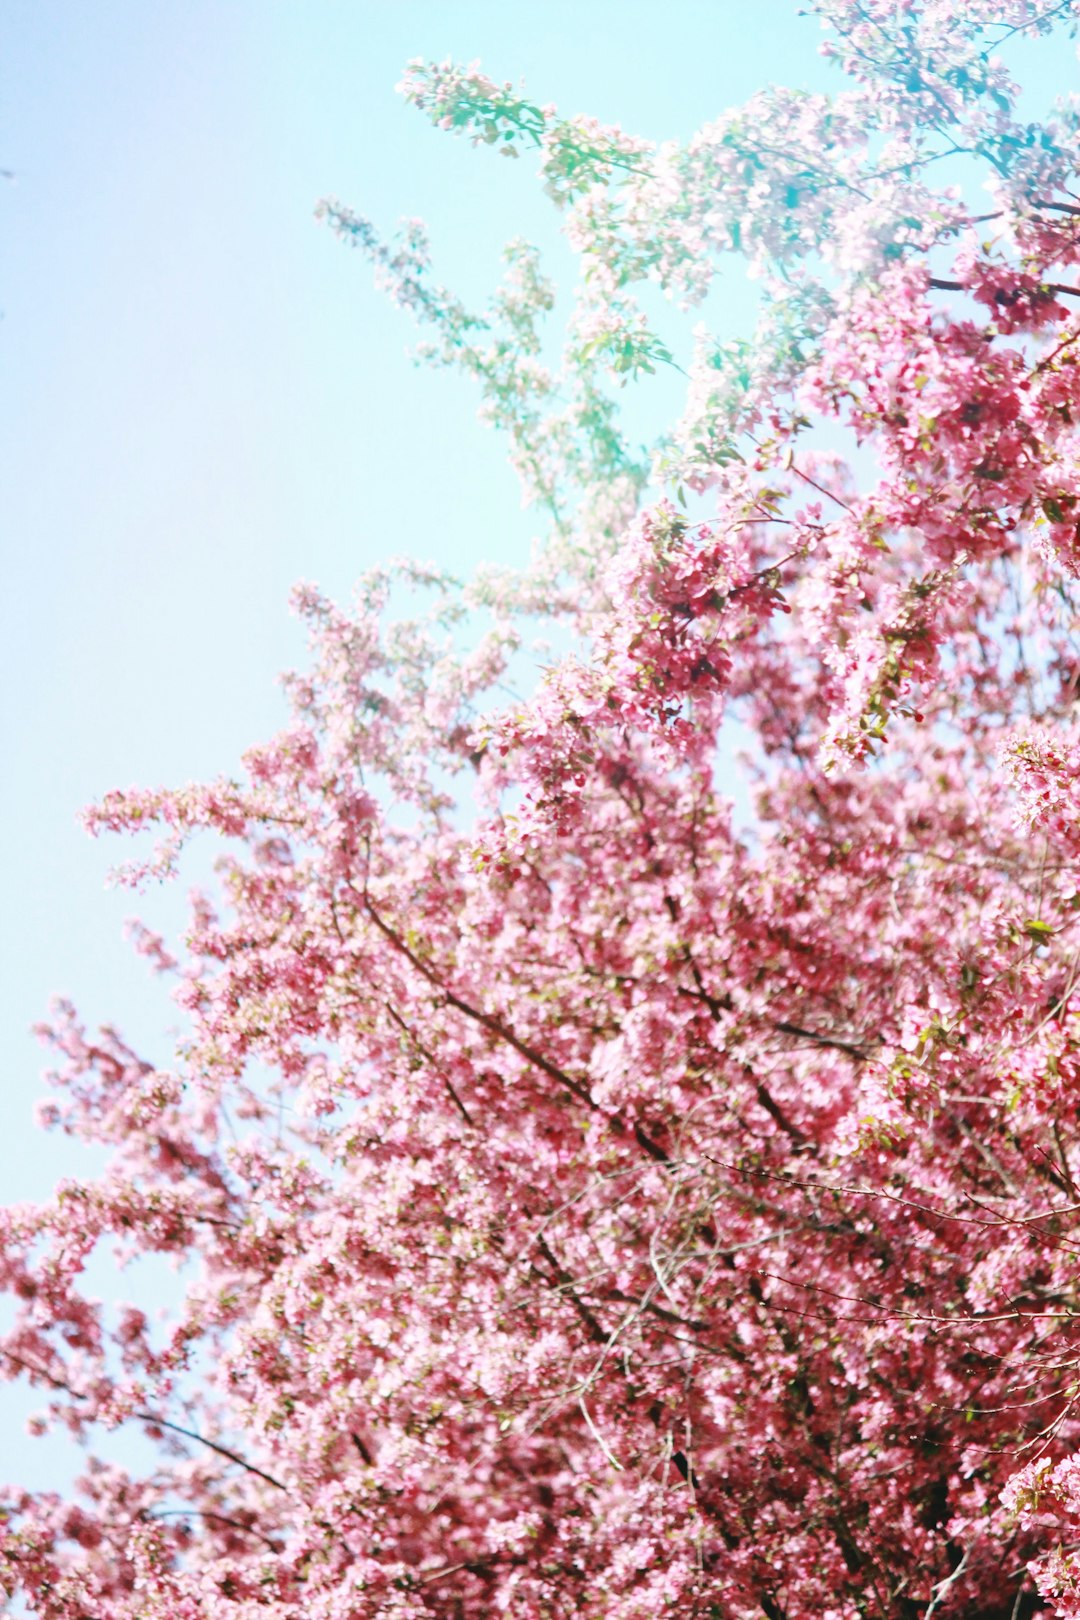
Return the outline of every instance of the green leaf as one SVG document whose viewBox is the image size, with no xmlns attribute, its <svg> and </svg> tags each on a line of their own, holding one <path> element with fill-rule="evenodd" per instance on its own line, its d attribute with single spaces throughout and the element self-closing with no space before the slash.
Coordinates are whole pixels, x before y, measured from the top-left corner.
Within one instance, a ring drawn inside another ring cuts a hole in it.
<svg viewBox="0 0 1080 1620">
<path fill-rule="evenodd" d="M 1030 918 L 1023 923 L 1024 932 L 1031 938 L 1038 941 L 1044 941 L 1048 938 L 1053 936 L 1055 932 L 1054 928 L 1040 919 Z"/>
</svg>

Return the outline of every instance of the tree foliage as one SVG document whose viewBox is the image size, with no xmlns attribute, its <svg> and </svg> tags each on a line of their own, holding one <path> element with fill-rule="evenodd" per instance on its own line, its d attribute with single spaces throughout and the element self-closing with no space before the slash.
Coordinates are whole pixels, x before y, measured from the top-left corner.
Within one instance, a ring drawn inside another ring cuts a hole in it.
<svg viewBox="0 0 1080 1620">
<path fill-rule="evenodd" d="M 832 98 L 771 88 L 678 147 L 555 113 L 471 66 L 410 64 L 404 94 L 439 126 L 535 162 L 582 264 L 561 355 L 547 333 L 555 296 L 530 246 L 511 244 L 504 284 L 482 313 L 433 282 L 423 228 L 410 222 L 394 240 L 336 201 L 320 212 L 429 331 L 428 358 L 473 377 L 548 532 L 530 568 L 455 582 L 415 565 L 369 575 L 348 611 L 302 587 L 312 667 L 289 681 L 293 722 L 229 779 L 193 789 L 111 794 L 87 816 L 91 829 L 158 834 L 131 881 L 169 872 L 200 830 L 224 839 L 218 896 L 197 896 L 181 960 L 145 928 L 136 942 L 171 977 L 191 1030 L 168 1073 L 61 1005 L 46 1033 L 57 1059 L 46 1123 L 108 1150 L 108 1170 L 1 1215 L 0 1278 L 18 1306 L 2 1365 L 43 1392 L 39 1427 L 66 1426 L 89 1450 L 71 1495 L 8 1489 L 0 1558 L 10 1590 L 45 1620 L 284 1620 L 513 1616 L 646 1620 L 665 1614 L 766 1618 L 1080 1615 L 1080 1337 L 1075 1266 L 1080 1218 L 1080 738 L 1076 582 L 1080 569 L 1080 212 L 1075 104 L 1034 125 L 1020 118 L 1008 51 L 1023 36 L 1076 32 L 1076 0 L 816 0 L 846 87 Z M 135 1303 L 111 1314 L 86 1295 L 87 1260 L 108 1245 L 185 1260 L 182 1303 L 161 1329 Z M 694 307 L 741 256 L 762 289 L 757 331 L 732 343 L 701 324 L 687 356 L 656 330 L 652 288 Z M 679 364 L 687 372 L 683 415 L 646 451 L 621 426 L 622 386 Z M 506 700 L 526 628 L 540 616 L 574 644 L 523 698 Z M 159 1442 L 158 1465 L 140 1473 L 95 1460 L 95 1436 L 124 1425 Z M 750 741 L 754 823 L 740 831 L 724 793 L 734 723 Z M 408 588 L 427 604 L 409 619 L 390 618 Z"/>
</svg>

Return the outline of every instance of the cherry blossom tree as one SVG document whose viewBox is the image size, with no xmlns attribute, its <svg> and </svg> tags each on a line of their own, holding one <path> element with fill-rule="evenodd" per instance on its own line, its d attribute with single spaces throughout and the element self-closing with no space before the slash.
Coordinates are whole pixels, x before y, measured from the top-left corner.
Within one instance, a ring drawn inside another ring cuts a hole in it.
<svg viewBox="0 0 1080 1620">
<path fill-rule="evenodd" d="M 427 358 L 471 376 L 547 531 L 530 566 L 458 583 L 420 565 L 392 564 L 366 577 L 347 610 L 301 587 L 312 666 L 288 679 L 293 722 L 228 778 L 198 788 L 108 794 L 88 827 L 151 836 L 124 876 L 135 884 L 172 873 L 197 832 L 221 837 L 218 892 L 196 896 L 182 952 L 143 927 L 135 943 L 173 983 L 189 1031 L 167 1072 L 61 1004 L 44 1033 L 56 1058 L 44 1123 L 96 1146 L 108 1169 L 2 1214 L 1 1278 L 17 1313 L 0 1346 L 4 1374 L 41 1392 L 35 1429 L 66 1428 L 87 1450 L 70 1492 L 5 1491 L 0 1563 L 13 1602 L 48 1620 L 352 1620 L 490 1616 L 639 1620 L 670 1614 L 774 1620 L 1080 1615 L 1080 1026 L 1073 1001 L 1080 973 L 1080 281 L 1079 106 L 1022 121 L 1009 48 L 1052 31 L 1071 56 L 1078 0 L 815 0 L 844 87 L 832 98 L 770 89 L 679 147 L 557 113 L 470 66 L 410 64 L 403 93 L 439 126 L 535 163 L 582 264 L 562 350 L 549 334 L 555 295 L 532 248 L 513 242 L 491 307 L 472 311 L 434 281 L 421 225 L 390 239 L 337 201 L 319 212 L 427 330 Z M 182 1262 L 176 1310 L 164 1324 L 94 1302 L 84 1272 L 98 1251 Z M 655 291 L 707 315 L 715 276 L 742 259 L 761 289 L 757 330 L 730 342 L 702 321 L 688 355 L 663 334 Z M 683 414 L 645 451 L 622 425 L 622 388 L 678 366 L 686 373 Z M 101 1436 L 121 1428 L 150 1437 L 159 1460 L 142 1472 L 101 1461 Z M 519 698 L 526 639 L 539 619 L 568 647 Z M 743 827 L 725 794 L 736 736 L 746 752 L 755 808 Z"/>
</svg>

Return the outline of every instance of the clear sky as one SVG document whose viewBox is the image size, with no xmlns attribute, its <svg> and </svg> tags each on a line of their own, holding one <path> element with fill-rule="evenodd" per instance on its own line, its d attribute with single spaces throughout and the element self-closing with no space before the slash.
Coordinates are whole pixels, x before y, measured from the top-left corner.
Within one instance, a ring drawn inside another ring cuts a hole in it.
<svg viewBox="0 0 1080 1620">
<path fill-rule="evenodd" d="M 0 1108 L 0 1200 L 45 1196 L 60 1174 L 90 1174 L 93 1158 L 31 1124 L 45 1054 L 29 1031 L 56 992 L 70 996 L 91 1025 L 114 1021 L 149 1060 L 168 1066 L 175 1015 L 164 989 L 123 941 L 123 920 L 135 911 L 164 926 L 183 922 L 183 890 L 139 898 L 104 886 L 124 847 L 87 839 L 75 813 L 112 786 L 174 784 L 233 771 L 242 749 L 275 731 L 285 715 L 275 675 L 303 661 L 302 638 L 286 607 L 290 585 L 304 577 L 343 597 L 360 571 L 385 556 L 410 552 L 463 571 L 482 559 L 524 560 L 534 528 L 498 440 L 475 420 L 476 399 L 467 382 L 409 364 L 415 328 L 372 289 L 366 265 L 312 221 L 317 198 L 334 193 L 388 229 L 404 214 L 429 221 L 438 277 L 479 302 L 498 278 L 501 244 L 519 234 L 539 242 L 563 276 L 573 265 L 528 160 L 513 165 L 436 131 L 394 93 L 410 56 L 479 60 L 496 78 L 524 78 L 532 95 L 657 138 L 681 137 L 771 79 L 824 86 L 834 77 L 816 55 L 817 23 L 794 17 L 794 0 L 684 0 L 660 9 L 653 0 L 94 0 L 8 0 L 0 93 L 0 164 L 17 178 L 0 186 L 0 541 L 4 549 L 0 691 L 4 897 L 0 999 L 4 1068 Z M 28 1484 L 57 1484 L 70 1467 L 54 1444 L 21 1438 L 25 1400 L 0 1389 L 0 1473 Z M 105 1299 L 130 1291 L 102 1266 L 94 1274 Z"/>
<path fill-rule="evenodd" d="M 483 559 L 523 559 L 533 530 L 497 439 L 475 421 L 475 399 L 466 382 L 409 365 L 414 329 L 371 288 L 365 265 L 311 220 L 317 197 L 332 192 L 388 228 L 403 214 L 429 221 L 439 278 L 477 299 L 496 281 L 500 244 L 518 234 L 550 247 L 556 271 L 570 267 L 529 161 L 511 165 L 436 131 L 393 92 L 408 57 L 478 58 L 495 78 L 524 78 L 532 95 L 657 138 L 681 137 L 771 80 L 827 89 L 839 80 L 817 56 L 818 25 L 781 0 L 340 0 L 6 0 L 0 162 L 18 178 L 0 186 L 0 396 L 2 591 L 3 928 L 0 1000 L 5 1065 L 0 1138 L 0 1198 L 35 1197 L 81 1164 L 75 1150 L 29 1125 L 43 1055 L 27 1031 L 56 991 L 71 995 L 90 1022 L 115 1021 L 154 1062 L 169 1063 L 170 1003 L 121 939 L 124 916 L 179 917 L 181 895 L 164 903 L 104 889 L 105 874 L 124 849 L 90 842 L 74 821 L 78 809 L 113 785 L 179 783 L 233 770 L 239 754 L 284 718 L 274 675 L 304 656 L 286 601 L 291 583 L 307 577 L 340 597 L 372 561 L 407 551 L 462 570 Z"/>
<path fill-rule="evenodd" d="M 304 655 L 286 598 L 299 577 L 345 596 L 358 572 L 380 558 L 407 551 L 462 569 L 484 558 L 523 558 L 533 529 L 497 439 L 477 422 L 469 384 L 409 364 L 414 328 L 372 288 L 365 265 L 311 219 L 317 197 L 333 192 L 389 228 L 405 213 L 428 220 L 440 277 L 480 299 L 497 278 L 501 243 L 519 233 L 554 247 L 556 269 L 571 267 L 529 161 L 511 165 L 438 132 L 394 93 L 409 56 L 476 58 L 496 77 L 523 78 L 536 96 L 659 138 L 683 136 L 769 79 L 829 83 L 815 25 L 784 0 L 683 0 L 659 13 L 654 0 L 511 4 L 474 0 L 96 0 L 8 0 L 0 164 L 18 177 L 0 188 L 2 527 L 4 554 L 2 711 L 5 929 L 0 977 L 5 1063 L 0 1161 L 4 1198 L 31 1196 L 50 1185 L 63 1145 L 26 1134 L 42 1056 L 27 1032 L 55 991 L 71 995 L 92 1022 L 114 1020 L 166 1063 L 169 1004 L 121 939 L 123 917 L 162 906 L 102 887 L 122 846 L 90 842 L 75 822 L 77 809 L 113 785 L 178 783 L 232 770 L 242 748 L 275 730 L 283 711 L 274 676 Z"/>
</svg>

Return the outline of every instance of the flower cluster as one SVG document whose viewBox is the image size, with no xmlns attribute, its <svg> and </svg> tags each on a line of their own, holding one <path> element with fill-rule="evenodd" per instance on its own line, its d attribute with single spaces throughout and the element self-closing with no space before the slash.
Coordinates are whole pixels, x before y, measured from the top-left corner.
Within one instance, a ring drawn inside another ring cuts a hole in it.
<svg viewBox="0 0 1080 1620">
<path fill-rule="evenodd" d="M 504 282 L 482 314 L 432 282 L 425 234 L 409 223 L 394 242 L 338 203 L 323 215 L 428 331 L 427 359 L 466 373 L 551 530 L 530 566 L 458 583 L 421 565 L 386 565 L 342 608 L 308 585 L 295 594 L 312 641 L 309 668 L 286 677 L 290 723 L 216 784 L 110 794 L 86 816 L 91 831 L 158 836 L 132 878 L 171 874 L 196 833 L 221 839 L 215 893 L 196 895 L 182 945 L 136 923 L 134 944 L 172 985 L 184 1030 L 167 1067 L 59 1003 L 42 1032 L 54 1060 L 40 1123 L 94 1146 L 92 1168 L 39 1203 L 0 1209 L 1 1371 L 36 1391 L 30 1433 L 66 1432 L 88 1449 L 71 1489 L 0 1491 L 0 1581 L 14 1608 L 52 1620 L 651 1620 L 668 1613 L 759 1620 L 1031 1615 L 1040 1603 L 1079 1617 L 1080 1130 L 1078 692 L 1080 221 L 1070 117 L 1021 126 L 1006 58 L 1012 39 L 1076 25 L 1074 0 L 816 0 L 848 87 L 834 99 L 775 89 L 677 147 L 555 112 L 472 67 L 409 65 L 404 93 L 439 126 L 536 159 L 584 271 L 560 360 L 545 337 L 554 295 L 532 248 L 511 243 Z M 764 289 L 758 332 L 732 344 L 699 326 L 694 355 L 678 357 L 637 300 L 644 281 L 697 303 L 736 252 Z M 624 391 L 682 360 L 689 374 L 679 421 L 640 453 L 619 421 Z M 177 1267 L 171 1306 L 158 1320 L 141 1294 L 106 1306 L 93 1283 L 108 1255 Z M 534 689 L 507 699 L 538 621 L 558 649 Z M 121 1469 L 99 1440 L 116 1429 L 139 1432 L 157 1460 Z M 950 181 L 959 164 L 994 188 L 992 219 Z M 734 749 L 748 755 L 750 792 L 731 802 Z"/>
</svg>

